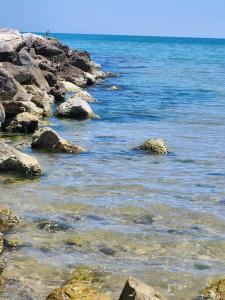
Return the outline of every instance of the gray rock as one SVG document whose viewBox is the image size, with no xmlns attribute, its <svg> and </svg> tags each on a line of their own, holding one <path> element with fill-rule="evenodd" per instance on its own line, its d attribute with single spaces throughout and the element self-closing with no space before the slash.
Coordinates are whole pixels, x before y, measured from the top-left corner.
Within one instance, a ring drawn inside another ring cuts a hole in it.
<svg viewBox="0 0 225 300">
<path fill-rule="evenodd" d="M 35 61 L 32 57 L 28 52 L 26 49 L 22 48 L 19 52 L 15 52 L 15 54 L 11 57 L 10 62 L 16 65 L 21 66 L 31 67 L 32 66 L 37 66 L 36 62 Z"/>
<path fill-rule="evenodd" d="M 1 28 L 0 29 L 0 61 L 8 61 L 8 60 L 12 54 L 14 54 L 23 41 L 23 38 L 21 34 L 17 31 L 13 29 Z"/>
<path fill-rule="evenodd" d="M 19 113 L 28 112 L 34 115 L 41 116 L 43 115 L 43 109 L 40 108 L 36 106 L 33 102 L 29 101 L 3 101 L 2 104 L 4 107 L 7 118 L 14 117 Z"/>
<path fill-rule="evenodd" d="M 36 131 L 33 136 L 32 143 L 32 148 L 42 149 L 52 151 L 60 152 L 75 153 L 79 153 L 84 152 L 87 150 L 82 147 L 73 144 L 66 140 L 61 138 L 55 131 L 48 127 L 44 128 L 42 128 Z"/>
<path fill-rule="evenodd" d="M 5 143 L 1 142 L 0 143 L 0 171 L 5 172 L 14 172 L 19 173 L 23 175 L 30 176 L 36 176 L 41 174 L 41 169 L 36 158 L 33 157 L 16 150 L 15 148 Z"/>
<path fill-rule="evenodd" d="M 4 124 L 5 118 L 5 110 L 1 103 L 0 104 L 0 127 L 3 122 Z"/>
<path fill-rule="evenodd" d="M 16 83 L 14 79 L 10 74 L 10 73 L 3 68 L 2 64 L 0 64 L 0 101 L 7 100 L 12 100 L 15 95 L 16 95 L 17 91 L 17 87 Z"/>
<path fill-rule="evenodd" d="M 119 300 L 165 300 L 165 299 L 162 295 L 155 291 L 152 287 L 147 285 L 139 280 L 132 277 L 129 277 L 121 294 Z"/>
<path fill-rule="evenodd" d="M 25 66 L 15 65 L 11 63 L 7 62 L 3 62 L 2 65 L 10 74 L 17 81 L 22 84 L 34 84 L 44 90 L 48 90 L 49 86 L 42 72 L 39 68 L 34 65 L 30 66 Z"/>
<path fill-rule="evenodd" d="M 160 139 L 150 139 L 146 141 L 141 145 L 137 148 L 144 151 L 154 153 L 152 154 L 164 155 L 168 153 L 168 151 L 164 141 L 163 140 L 163 139 L 158 138 Z"/>
<path fill-rule="evenodd" d="M 72 98 L 71 98 L 67 101 L 61 104 L 57 109 L 55 115 L 59 117 L 66 117 L 76 119 L 82 119 L 95 118 L 97 117 L 94 113 L 90 106 L 87 102 L 83 100 L 78 97 L 74 97 Z"/>
<path fill-rule="evenodd" d="M 27 112 L 22 112 L 24 113 L 17 114 L 15 118 L 10 121 L 4 128 L 7 131 L 14 132 L 29 133 L 33 133 L 38 127 L 38 118 L 35 116 Z"/>
</svg>

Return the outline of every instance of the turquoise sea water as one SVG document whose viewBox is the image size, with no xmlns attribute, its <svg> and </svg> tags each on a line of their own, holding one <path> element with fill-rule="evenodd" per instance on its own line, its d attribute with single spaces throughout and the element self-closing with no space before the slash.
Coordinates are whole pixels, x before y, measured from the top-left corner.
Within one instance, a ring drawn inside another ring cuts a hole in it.
<svg viewBox="0 0 225 300">
<path fill-rule="evenodd" d="M 26 182 L 10 182 L 2 180 L 0 205 L 6 204 L 19 214 L 24 221 L 8 236 L 19 238 L 30 244 L 5 254 L 5 258 L 9 260 L 5 274 L 22 282 L 18 289 L 26 290 L 32 287 L 32 299 L 44 299 L 51 289 L 62 284 L 77 265 L 101 266 L 108 274 L 104 288 L 117 298 L 128 275 L 133 275 L 156 287 L 170 299 L 192 299 L 212 278 L 224 276 L 225 270 L 225 74 L 225 40 L 215 39 L 201 39 L 54 34 L 58 38 L 71 47 L 89 51 L 95 60 L 106 70 L 121 74 L 119 78 L 111 78 L 87 90 L 100 101 L 92 105 L 93 110 L 101 116 L 100 120 L 81 122 L 51 118 L 49 123 L 62 136 L 87 148 L 89 152 L 79 156 L 55 154 L 26 150 L 36 156 L 44 169 L 44 176 L 38 180 Z M 149 137 L 163 137 L 170 151 L 168 156 L 158 157 L 131 150 Z M 37 221 L 44 219 L 63 224 L 68 230 L 49 233 L 36 227 Z M 66 245 L 65 240 L 75 236 L 81 237 L 85 242 L 82 247 Z M 113 84 L 121 88 L 117 91 L 108 91 Z M 15 299 L 7 295 L 7 291 L 3 290 L 4 299 Z"/>
</svg>

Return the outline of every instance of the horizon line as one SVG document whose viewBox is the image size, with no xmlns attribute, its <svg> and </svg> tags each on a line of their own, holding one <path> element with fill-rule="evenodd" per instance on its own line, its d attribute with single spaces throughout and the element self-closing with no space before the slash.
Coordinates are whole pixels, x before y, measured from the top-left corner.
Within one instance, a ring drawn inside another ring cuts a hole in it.
<svg viewBox="0 0 225 300">
<path fill-rule="evenodd" d="M 225 40 L 225 37 L 213 37 L 195 36 L 181 36 L 163 35 L 146 35 L 128 34 L 114 34 L 96 33 L 83 33 L 65 32 L 51 32 L 50 30 L 50 34 L 65 34 L 84 35 L 90 35 L 109 36 L 116 36 L 135 37 L 146 37 L 155 38 L 174 38 L 193 39 L 216 39 Z M 22 31 L 20 32 L 29 33 L 38 33 L 45 34 L 48 30 L 46 32 L 38 31 Z"/>
</svg>

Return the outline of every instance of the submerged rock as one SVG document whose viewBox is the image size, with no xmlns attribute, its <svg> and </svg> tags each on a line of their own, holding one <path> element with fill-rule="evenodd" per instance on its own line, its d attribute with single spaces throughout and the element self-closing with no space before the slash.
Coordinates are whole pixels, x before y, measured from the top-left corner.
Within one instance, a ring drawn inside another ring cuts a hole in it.
<svg viewBox="0 0 225 300">
<path fill-rule="evenodd" d="M 48 127 L 45 128 L 42 128 L 36 131 L 33 136 L 32 143 L 32 148 L 41 149 L 59 152 L 74 153 L 79 153 L 84 152 L 87 150 L 79 146 L 73 144 L 66 140 L 61 138 L 55 131 Z"/>
<path fill-rule="evenodd" d="M 132 277 L 129 277 L 121 294 L 119 300 L 165 300 L 165 299 L 162 295 L 155 291 L 152 287 L 147 285 L 139 280 Z"/>
<path fill-rule="evenodd" d="M 122 89 L 118 86 L 114 85 L 108 88 L 109 91 L 114 91 Z"/>
<path fill-rule="evenodd" d="M 141 145 L 137 148 L 144 151 L 153 153 L 154 154 L 164 155 L 168 153 L 168 151 L 164 141 L 163 140 L 163 139 L 158 138 L 160 139 L 150 139 L 144 142 L 145 143 Z"/>
<path fill-rule="evenodd" d="M 82 119 L 95 118 L 96 116 L 91 108 L 87 102 L 83 100 L 78 97 L 75 97 L 71 98 L 67 101 L 61 104 L 57 109 L 55 115 L 59 117 L 66 117 L 76 119 Z"/>
<path fill-rule="evenodd" d="M 37 221 L 36 224 L 37 228 L 41 230 L 45 230 L 49 232 L 50 233 L 54 233 L 60 231 L 65 231 L 69 229 L 71 227 L 64 223 L 61 223 L 49 220 L 39 220 L 41 221 Z"/>
<path fill-rule="evenodd" d="M 225 278 L 223 279 L 221 279 L 214 282 L 208 287 L 204 288 L 200 293 L 200 299 L 205 300 L 225 300 Z"/>
<path fill-rule="evenodd" d="M 76 300 L 111 300 L 111 297 L 105 294 L 103 294 L 99 291 L 101 286 L 101 277 L 106 275 L 105 274 L 102 270 L 98 270 L 94 268 L 89 268 L 85 266 L 81 266 L 76 268 L 71 281 L 63 287 L 56 289 L 48 296 L 46 300 L 63 300 L 67 299 Z"/>
<path fill-rule="evenodd" d="M 17 114 L 15 118 L 11 120 L 8 124 L 4 124 L 4 129 L 11 132 L 31 133 L 33 133 L 38 127 L 38 118 L 35 116 L 27 112 L 25 112 L 23 113 Z"/>
<path fill-rule="evenodd" d="M 89 284 L 85 283 L 81 283 L 79 282 L 77 283 L 70 283 L 60 288 L 54 290 L 46 299 L 47 300 L 64 300 L 68 299 L 73 300 L 112 300 L 110 296 L 103 294 L 99 293 L 98 290 Z"/>
<path fill-rule="evenodd" d="M 4 246 L 4 242 L 3 235 L 0 231 L 0 254 L 2 254 Z M 0 275 L 1 273 L 1 259 L 0 261 Z"/>
<path fill-rule="evenodd" d="M 18 224 L 20 221 L 19 217 L 10 210 L 11 209 L 5 208 L 0 208 L 0 232 L 3 232 L 10 229 L 14 226 Z"/>
<path fill-rule="evenodd" d="M 29 176 L 36 176 L 41 174 L 41 169 L 36 158 L 33 157 L 16 150 L 15 148 L 5 143 L 1 142 L 0 143 L 0 171 L 13 172 L 18 172 L 21 174 Z"/>
</svg>

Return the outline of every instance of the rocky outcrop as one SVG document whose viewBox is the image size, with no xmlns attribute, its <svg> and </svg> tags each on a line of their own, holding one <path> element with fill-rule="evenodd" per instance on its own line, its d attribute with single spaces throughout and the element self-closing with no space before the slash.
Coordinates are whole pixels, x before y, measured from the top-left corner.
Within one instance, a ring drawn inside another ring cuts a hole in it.
<svg viewBox="0 0 225 300">
<path fill-rule="evenodd" d="M 36 176 L 41 174 L 41 170 L 40 165 L 39 165 L 37 160 L 33 157 L 16 150 L 15 148 L 5 143 L 1 142 L 0 143 L 0 172 L 14 172 L 19 173 L 23 175 L 30 176 Z"/>
<path fill-rule="evenodd" d="M 150 139 L 146 141 L 145 142 L 137 148 L 140 150 L 142 150 L 153 154 L 164 155 L 168 153 L 168 151 L 164 141 L 161 139 Z"/>
<path fill-rule="evenodd" d="M 165 300 L 165 299 L 161 294 L 157 292 L 150 286 L 149 286 L 137 279 L 132 277 L 129 277 L 121 294 L 119 300 Z"/>
<path fill-rule="evenodd" d="M 79 93 L 79 98 L 92 103 L 95 99 L 88 93 L 79 88 L 96 83 L 101 78 L 105 78 L 107 74 L 100 70 L 100 66 L 91 60 L 90 54 L 84 51 L 73 50 L 68 47 L 61 44 L 57 39 L 47 38 L 33 34 L 21 34 L 17 31 L 9 29 L 0 29 L 0 103 L 4 107 L 7 124 L 9 118 L 13 118 L 18 114 L 26 112 L 39 116 L 51 116 L 51 105 L 54 100 L 63 102 L 66 92 L 72 92 Z M 84 104 L 76 105 L 76 114 L 78 118 L 88 118 L 93 116 L 90 108 L 84 108 Z M 0 121 L 3 123 L 4 116 L 1 109 Z M 75 116 L 75 112 L 69 115 Z M 80 112 L 78 112 L 80 106 Z"/>
<path fill-rule="evenodd" d="M 38 118 L 34 115 L 31 114 L 27 112 L 22 113 L 18 114 L 17 113 L 16 117 L 11 120 L 8 124 L 4 124 L 5 127 L 4 128 L 6 131 L 13 132 L 30 133 L 32 133 L 37 129 L 38 125 Z"/>
<path fill-rule="evenodd" d="M 70 142 L 66 140 L 61 138 L 55 131 L 50 128 L 46 127 L 48 128 L 42 128 L 36 131 L 33 136 L 32 143 L 32 147 L 37 149 L 41 149 L 50 151 L 61 152 L 70 153 L 74 153 L 78 154 L 79 153 L 87 151 L 82 147 L 75 145 Z"/>
<path fill-rule="evenodd" d="M 78 120 L 83 119 L 94 118 L 98 117 L 96 116 L 88 103 L 82 99 L 78 97 L 74 97 L 72 98 L 71 98 L 67 101 L 61 104 L 57 109 L 55 115 L 59 117 L 66 117 L 76 119 Z"/>
</svg>

